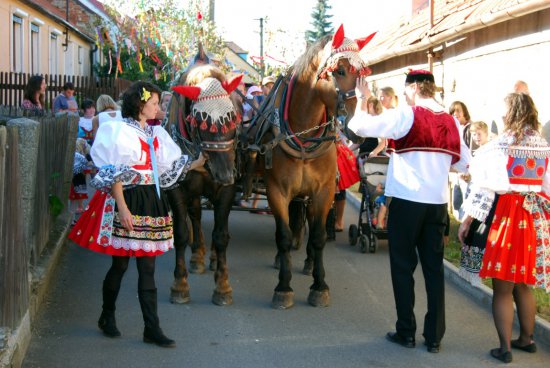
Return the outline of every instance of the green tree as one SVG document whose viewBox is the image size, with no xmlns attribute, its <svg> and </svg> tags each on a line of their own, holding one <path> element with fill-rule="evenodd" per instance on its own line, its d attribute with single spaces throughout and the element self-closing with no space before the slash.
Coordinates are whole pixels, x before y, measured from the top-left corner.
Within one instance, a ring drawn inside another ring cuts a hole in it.
<svg viewBox="0 0 550 368">
<path fill-rule="evenodd" d="M 314 30 L 307 30 L 305 35 L 307 43 L 311 44 L 315 42 L 325 36 L 333 33 L 334 31 L 332 24 L 329 19 L 333 17 L 327 13 L 332 7 L 328 4 L 328 0 L 318 0 L 311 14 L 312 19 L 311 24 Z"/>
</svg>

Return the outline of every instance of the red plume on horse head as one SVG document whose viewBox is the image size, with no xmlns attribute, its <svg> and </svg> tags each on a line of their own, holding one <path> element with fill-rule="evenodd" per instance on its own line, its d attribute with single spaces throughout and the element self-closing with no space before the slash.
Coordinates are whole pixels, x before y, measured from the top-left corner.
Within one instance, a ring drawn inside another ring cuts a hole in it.
<svg viewBox="0 0 550 368">
<path fill-rule="evenodd" d="M 359 51 L 363 49 L 362 48 L 368 44 L 376 34 L 378 32 L 375 32 L 364 38 L 356 39 L 355 41 L 357 44 Z"/>
<path fill-rule="evenodd" d="M 345 36 L 343 24 L 341 24 L 333 36 L 332 44 L 332 48 L 335 49 L 339 48 L 342 44 Z"/>
<path fill-rule="evenodd" d="M 241 82 L 244 75 L 243 74 L 239 74 L 231 79 L 232 80 L 222 82 L 222 86 L 227 92 L 229 94 L 235 90 L 239 85 Z"/>
<path fill-rule="evenodd" d="M 201 88 L 197 86 L 175 86 L 170 88 L 181 95 L 182 95 L 195 101 L 197 100 L 201 92 Z"/>
</svg>

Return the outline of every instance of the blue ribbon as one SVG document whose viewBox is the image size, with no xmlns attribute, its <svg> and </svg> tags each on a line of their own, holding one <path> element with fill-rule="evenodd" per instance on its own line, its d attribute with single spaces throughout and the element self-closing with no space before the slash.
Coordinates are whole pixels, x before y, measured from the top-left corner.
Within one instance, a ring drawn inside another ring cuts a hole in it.
<svg viewBox="0 0 550 368">
<path fill-rule="evenodd" d="M 154 137 L 148 137 L 147 140 L 148 145 L 149 145 L 151 161 L 152 165 L 153 173 L 153 177 L 159 199 L 160 199 L 160 187 L 159 180 L 158 171 L 155 153 L 154 148 Z"/>
</svg>

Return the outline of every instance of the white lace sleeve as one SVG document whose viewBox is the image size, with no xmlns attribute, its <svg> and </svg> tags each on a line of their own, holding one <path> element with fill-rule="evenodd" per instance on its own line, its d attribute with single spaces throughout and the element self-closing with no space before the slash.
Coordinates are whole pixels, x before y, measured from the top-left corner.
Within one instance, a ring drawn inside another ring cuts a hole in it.
<svg viewBox="0 0 550 368">
<path fill-rule="evenodd" d="M 486 218 L 489 213 L 494 201 L 495 196 L 495 192 L 489 189 L 476 187 L 473 183 L 470 189 L 470 191 L 463 204 L 462 208 L 465 214 L 470 216 L 480 221 L 480 222 L 484 222 Z"/>
</svg>

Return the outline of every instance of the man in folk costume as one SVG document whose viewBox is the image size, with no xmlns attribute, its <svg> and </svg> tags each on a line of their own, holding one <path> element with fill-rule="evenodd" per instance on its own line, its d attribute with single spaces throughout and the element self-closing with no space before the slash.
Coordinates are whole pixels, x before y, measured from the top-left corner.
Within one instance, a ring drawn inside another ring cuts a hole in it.
<svg viewBox="0 0 550 368">
<path fill-rule="evenodd" d="M 448 194 L 447 185 L 448 173 L 451 168 L 464 173 L 470 160 L 470 153 L 459 134 L 459 123 L 434 100 L 435 84 L 433 74 L 422 69 L 408 72 L 405 83 L 405 94 L 408 106 L 387 110 L 377 116 L 368 115 L 367 100 L 371 95 L 366 79 L 360 78 L 357 83 L 356 94 L 359 101 L 355 114 L 349 124 L 349 129 L 361 136 L 389 138 L 388 151 L 392 153 L 389 163 L 385 195 L 392 198 L 389 204 L 388 235 L 392 281 L 397 313 L 396 331 L 386 334 L 388 340 L 408 348 L 415 348 L 416 322 L 414 312 L 414 281 L 413 274 L 420 258 L 424 276 L 428 303 L 427 312 L 424 321 L 423 334 L 428 352 L 439 353 L 441 340 L 445 331 L 443 247 L 444 230 L 446 225 Z"/>
</svg>

